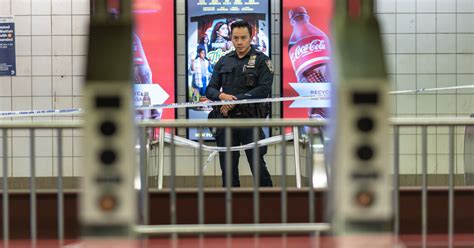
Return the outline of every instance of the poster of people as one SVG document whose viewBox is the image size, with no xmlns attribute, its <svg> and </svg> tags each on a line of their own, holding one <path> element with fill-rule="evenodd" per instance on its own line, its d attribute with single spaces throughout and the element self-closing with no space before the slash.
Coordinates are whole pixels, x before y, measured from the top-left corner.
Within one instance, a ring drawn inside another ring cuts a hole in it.
<svg viewBox="0 0 474 248">
<path fill-rule="evenodd" d="M 133 35 L 133 58 L 135 91 L 134 96 L 135 102 L 135 106 L 148 106 L 158 104 L 175 103 L 175 31 L 174 18 L 175 8 L 174 1 L 166 0 L 133 0 L 133 12 L 135 20 L 135 25 Z M 136 120 L 151 119 L 175 119 L 175 109 L 152 109 L 136 111 Z M 107 0 L 111 18 L 117 18 L 120 13 L 119 0 Z"/>
<path fill-rule="evenodd" d="M 214 66 L 221 57 L 234 50 L 230 36 L 232 23 L 239 20 L 244 20 L 253 25 L 254 29 L 252 44 L 267 55 L 270 55 L 270 24 L 269 19 L 270 11 L 269 0 L 186 0 L 187 44 L 186 43 L 187 66 L 187 89 L 186 93 L 188 102 L 207 102 L 208 100 L 205 96 L 206 88 L 209 83 L 213 70 Z M 208 114 L 212 109 L 209 107 L 198 107 L 187 110 L 187 115 L 189 119 L 207 119 Z M 198 129 L 192 128 L 188 130 L 188 138 L 195 140 L 202 136 L 206 140 L 213 139 L 211 134 L 208 129 L 202 133 L 198 133 Z"/>
<path fill-rule="evenodd" d="M 330 21 L 333 7 L 332 0 L 320 0 L 316 1 L 296 0 L 282 0 L 281 7 L 282 58 L 282 97 L 305 96 L 316 96 L 316 99 L 290 101 L 282 103 L 282 118 L 326 118 L 330 107 L 330 90 L 331 74 L 330 61 L 331 57 L 330 36 Z"/>
</svg>

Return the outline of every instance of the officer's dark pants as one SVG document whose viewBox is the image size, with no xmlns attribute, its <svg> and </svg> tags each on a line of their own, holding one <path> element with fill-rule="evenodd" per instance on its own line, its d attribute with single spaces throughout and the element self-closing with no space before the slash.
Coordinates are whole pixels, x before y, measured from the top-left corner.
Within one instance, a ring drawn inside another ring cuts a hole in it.
<svg viewBox="0 0 474 248">
<path fill-rule="evenodd" d="M 253 137 L 253 128 L 235 128 L 231 130 L 231 146 L 236 146 L 248 144 L 254 142 Z M 267 146 L 262 147 L 258 148 L 259 152 L 259 169 L 260 186 L 264 186 L 269 187 L 273 186 L 271 178 L 266 166 L 264 156 L 267 152 Z M 238 168 L 240 153 L 239 151 L 232 151 L 231 155 L 232 185 L 234 187 L 240 187 L 239 172 Z M 222 184 L 225 188 L 226 182 L 226 152 L 219 152 L 220 165 L 222 172 Z M 226 147 L 225 129 L 218 129 L 216 139 L 217 146 Z M 245 150 L 246 156 L 253 175 L 254 173 L 254 148 Z M 263 139 L 265 136 L 262 129 L 259 130 L 260 135 L 259 139 Z"/>
</svg>

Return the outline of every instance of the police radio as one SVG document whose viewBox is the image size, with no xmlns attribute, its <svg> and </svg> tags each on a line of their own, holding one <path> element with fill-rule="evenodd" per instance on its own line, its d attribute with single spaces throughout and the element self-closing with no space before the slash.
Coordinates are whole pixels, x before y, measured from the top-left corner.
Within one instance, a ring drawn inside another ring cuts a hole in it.
<svg viewBox="0 0 474 248">
<path fill-rule="evenodd" d="M 378 23 L 374 14 L 373 0 L 361 0 L 357 1 L 337 0 L 336 2 L 333 26 L 333 39 L 335 78 L 332 92 L 333 96 L 331 112 L 329 161 L 332 169 L 331 180 L 330 206 L 333 231 L 337 234 L 348 233 L 388 231 L 392 218 L 391 194 L 389 172 L 391 164 L 388 156 L 389 144 L 389 128 L 388 124 L 389 110 L 388 99 L 389 82 L 387 76 L 381 39 Z"/>
<path fill-rule="evenodd" d="M 120 15 L 114 17 L 107 12 L 107 1 L 95 1 L 96 5 L 91 20 L 90 27 L 86 82 L 84 89 L 84 119 L 85 123 L 84 134 L 84 175 L 80 206 L 80 219 L 85 236 L 121 236 L 130 234 L 131 227 L 136 221 L 136 197 L 134 192 L 133 181 L 135 169 L 135 155 L 134 144 L 135 138 L 133 90 L 132 79 L 132 25 L 131 4 L 129 0 L 120 2 Z"/>
</svg>

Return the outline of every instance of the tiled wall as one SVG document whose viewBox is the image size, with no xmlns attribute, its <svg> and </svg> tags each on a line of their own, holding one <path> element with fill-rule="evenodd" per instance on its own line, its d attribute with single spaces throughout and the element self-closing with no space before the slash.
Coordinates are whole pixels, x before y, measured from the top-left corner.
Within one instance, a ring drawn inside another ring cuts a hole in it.
<svg viewBox="0 0 474 248">
<path fill-rule="evenodd" d="M 14 77 L 0 77 L 0 111 L 79 107 L 84 73 L 85 49 L 89 16 L 89 0 L 0 0 L 0 16 L 11 15 L 15 17 L 17 40 L 17 63 L 18 75 Z M 457 86 L 474 84 L 474 0 L 377 0 L 377 13 L 381 22 L 390 76 L 393 90 Z M 452 90 L 417 94 L 404 94 L 392 95 L 392 114 L 396 116 L 467 116 L 474 112 L 474 90 Z M 421 147 L 420 130 L 407 128 L 401 130 L 401 172 L 405 174 L 420 173 Z M 28 131 L 13 132 L 13 137 L 10 141 L 10 176 L 29 176 L 29 135 Z M 429 128 L 429 173 L 447 173 L 447 130 L 443 128 Z M 178 102 L 185 102 L 185 16 L 185 0 L 176 0 L 177 28 Z M 56 142 L 51 131 L 38 131 L 36 151 L 38 155 L 37 163 L 39 176 L 51 176 L 56 174 L 55 164 Z M 81 137 L 79 133 L 69 131 L 64 133 L 65 175 L 76 176 L 81 174 Z M 272 18 L 272 58 L 275 68 L 275 79 L 273 87 L 273 96 L 280 96 L 280 45 L 279 0 L 272 0 L 271 4 Z M 177 169 L 178 175 L 194 175 L 198 174 L 196 158 L 197 150 L 179 147 L 177 163 L 189 165 Z M 274 146 L 269 149 L 267 160 L 272 174 L 280 173 L 280 146 Z M 456 139 L 456 164 L 458 173 L 463 173 L 463 129 L 458 128 Z M 208 166 L 207 175 L 220 175 L 220 170 L 217 161 Z M 241 160 L 241 171 L 245 176 L 250 174 L 244 154 Z M 279 117 L 279 103 L 273 109 L 273 117 Z M 185 118 L 185 110 L 179 109 L 177 118 Z M 291 165 L 294 158 L 290 147 L 288 161 Z M 51 117 L 39 117 L 34 120 L 49 120 Z M 54 119 L 73 119 L 67 116 Z M 294 167 L 288 170 L 294 174 Z"/>
<path fill-rule="evenodd" d="M 381 24 L 386 51 L 386 56 L 392 81 L 392 90 L 411 90 L 425 88 L 434 88 L 470 85 L 474 85 L 474 1 L 470 0 L 378 0 L 377 11 Z M 392 114 L 399 117 L 452 116 L 467 117 L 474 112 L 474 90 L 470 89 L 435 91 L 416 94 L 398 94 L 393 96 Z M 407 174 L 415 174 L 421 172 L 421 140 L 419 135 L 422 131 L 411 128 L 401 129 L 400 143 L 401 147 L 401 172 Z M 428 164 L 430 173 L 446 174 L 448 170 L 448 133 L 447 128 L 430 128 L 428 139 Z M 463 172 L 464 128 L 456 128 L 456 165 L 458 174 Z"/>
<path fill-rule="evenodd" d="M 57 109 L 79 107 L 84 76 L 84 67 L 90 8 L 89 0 L 0 0 L 0 16 L 14 16 L 16 36 L 17 76 L 13 77 L 0 77 L 0 111 L 39 109 Z M 36 155 L 37 176 L 51 176 L 57 173 L 55 156 L 57 148 L 56 141 L 51 130 L 41 130 L 36 132 L 35 149 Z M 29 176 L 29 131 L 13 131 L 13 138 L 9 139 L 10 167 L 9 171 L 10 176 L 17 177 Z M 81 136 L 76 132 L 67 129 L 63 134 L 64 170 L 64 176 L 78 175 L 81 165 Z M 73 116 L 61 116 L 53 119 L 72 120 Z M 51 120 L 51 117 L 36 117 L 32 120 Z"/>
</svg>

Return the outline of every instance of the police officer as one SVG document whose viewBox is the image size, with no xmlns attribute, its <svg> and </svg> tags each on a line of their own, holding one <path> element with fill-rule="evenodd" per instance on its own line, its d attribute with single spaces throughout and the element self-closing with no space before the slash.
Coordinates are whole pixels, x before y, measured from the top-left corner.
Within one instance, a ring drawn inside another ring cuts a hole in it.
<svg viewBox="0 0 474 248">
<path fill-rule="evenodd" d="M 260 51 L 251 46 L 253 30 L 251 25 L 245 21 L 237 21 L 232 24 L 231 29 L 231 37 L 235 50 L 222 57 L 215 65 L 211 80 L 206 91 L 206 97 L 211 100 L 215 101 L 222 100 L 235 100 L 261 98 L 265 98 L 270 96 L 273 79 L 273 68 L 270 59 Z M 224 105 L 212 111 L 211 115 L 216 116 L 216 110 L 221 118 L 266 118 L 265 108 L 260 104 L 242 104 L 240 105 Z M 231 130 L 231 146 L 237 146 L 254 142 L 252 128 L 236 128 Z M 259 164 L 260 186 L 272 186 L 272 181 L 265 162 L 264 157 L 267 151 L 266 147 L 258 148 Z M 235 150 L 231 155 L 232 165 L 232 187 L 240 187 L 238 167 L 240 152 Z M 217 146 L 226 147 L 225 129 L 217 128 L 215 135 Z M 226 159 L 225 152 L 220 152 L 219 157 L 222 174 L 223 187 L 226 185 L 225 168 Z M 254 153 L 253 149 L 244 150 L 252 173 L 254 173 L 254 161 L 253 157 Z M 264 138 L 264 134 L 262 128 L 259 131 L 260 140 Z"/>
</svg>

